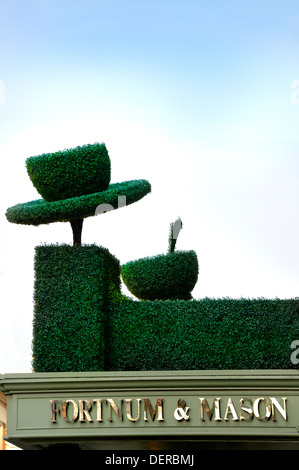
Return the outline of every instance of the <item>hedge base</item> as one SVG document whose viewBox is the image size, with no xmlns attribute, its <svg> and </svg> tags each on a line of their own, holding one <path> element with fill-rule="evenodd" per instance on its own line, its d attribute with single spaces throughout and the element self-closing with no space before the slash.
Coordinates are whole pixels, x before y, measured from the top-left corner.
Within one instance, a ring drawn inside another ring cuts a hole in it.
<svg viewBox="0 0 299 470">
<path fill-rule="evenodd" d="M 255 299 L 206 299 L 201 300 L 181 301 L 128 302 L 120 304 L 111 303 L 108 322 L 107 355 L 107 370 L 117 371 L 176 370 L 210 370 L 289 369 L 299 367 L 291 361 L 291 356 L 294 351 L 291 347 L 292 342 L 299 339 L 299 301 L 294 299 L 283 300 Z"/>
<path fill-rule="evenodd" d="M 104 370 L 105 350 L 105 339 L 107 323 L 108 293 L 112 290 L 119 291 L 119 261 L 111 255 L 107 249 L 93 245 L 88 246 L 50 245 L 37 247 L 35 255 L 35 268 L 33 340 L 33 367 L 35 372 L 97 371 Z"/>
<path fill-rule="evenodd" d="M 184 370 L 296 369 L 297 365 L 291 359 L 293 351 L 291 344 L 299 339 L 299 303 L 297 299 L 282 300 L 278 299 L 208 299 L 185 301 L 133 301 L 122 295 L 120 289 L 120 262 L 104 248 L 93 245 L 77 247 L 66 245 L 37 246 L 35 258 L 35 279 L 33 339 L 33 366 L 35 372 L 143 371 Z"/>
</svg>

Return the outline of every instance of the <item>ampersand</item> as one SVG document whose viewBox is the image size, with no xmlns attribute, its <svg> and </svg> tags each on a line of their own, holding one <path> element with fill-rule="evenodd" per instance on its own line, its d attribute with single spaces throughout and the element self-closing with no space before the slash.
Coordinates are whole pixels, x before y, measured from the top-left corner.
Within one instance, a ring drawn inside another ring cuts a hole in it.
<svg viewBox="0 0 299 470">
<path fill-rule="evenodd" d="M 187 414 L 190 408 L 191 407 L 186 407 L 186 403 L 184 399 L 179 399 L 177 404 L 178 408 L 176 408 L 174 412 L 174 416 L 177 421 L 182 421 L 183 419 L 187 421 L 190 419 L 190 416 Z"/>
</svg>

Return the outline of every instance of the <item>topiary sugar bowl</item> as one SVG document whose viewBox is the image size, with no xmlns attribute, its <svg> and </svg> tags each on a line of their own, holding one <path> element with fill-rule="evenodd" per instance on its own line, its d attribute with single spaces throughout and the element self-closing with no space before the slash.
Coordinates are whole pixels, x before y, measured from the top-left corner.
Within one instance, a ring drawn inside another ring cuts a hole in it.
<svg viewBox="0 0 299 470">
<path fill-rule="evenodd" d="M 141 300 L 172 300 L 176 299 L 187 300 L 193 299 L 191 293 L 198 279 L 198 261 L 196 253 L 192 250 L 187 251 L 177 251 L 152 257 L 144 258 L 129 262 L 121 266 L 121 273 L 124 283 L 130 292 L 136 297 Z"/>
</svg>

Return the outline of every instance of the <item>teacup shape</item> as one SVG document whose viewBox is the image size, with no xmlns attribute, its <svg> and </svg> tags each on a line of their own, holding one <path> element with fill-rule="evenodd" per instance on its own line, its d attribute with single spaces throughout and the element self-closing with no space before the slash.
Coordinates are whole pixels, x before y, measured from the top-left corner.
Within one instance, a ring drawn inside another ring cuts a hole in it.
<svg viewBox="0 0 299 470">
<path fill-rule="evenodd" d="M 96 143 L 52 153 L 43 154 L 39 156 L 29 157 L 26 161 L 26 166 L 28 174 L 34 186 L 46 202 L 61 200 L 104 191 L 108 188 L 111 176 L 111 167 L 110 158 L 108 152 L 104 143 Z"/>
<path fill-rule="evenodd" d="M 198 279 L 198 261 L 196 253 L 191 250 L 189 251 L 177 251 L 170 253 L 128 262 L 121 267 L 122 278 L 129 291 L 136 297 L 141 300 L 171 300 L 173 299 L 190 300 L 192 297 L 191 293 Z"/>
</svg>

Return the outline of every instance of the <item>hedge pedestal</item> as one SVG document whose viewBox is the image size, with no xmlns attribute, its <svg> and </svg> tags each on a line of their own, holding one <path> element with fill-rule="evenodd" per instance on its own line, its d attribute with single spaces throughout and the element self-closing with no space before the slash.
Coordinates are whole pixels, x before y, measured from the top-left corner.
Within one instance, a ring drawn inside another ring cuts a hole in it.
<svg viewBox="0 0 299 470">
<path fill-rule="evenodd" d="M 33 369 L 40 372 L 59 371 L 99 371 L 104 370 L 108 299 L 108 293 L 112 289 L 119 291 L 119 262 L 107 249 L 93 245 L 89 245 L 75 247 L 67 245 L 50 245 L 36 247 L 35 260 L 34 307 L 33 338 Z"/>
</svg>

